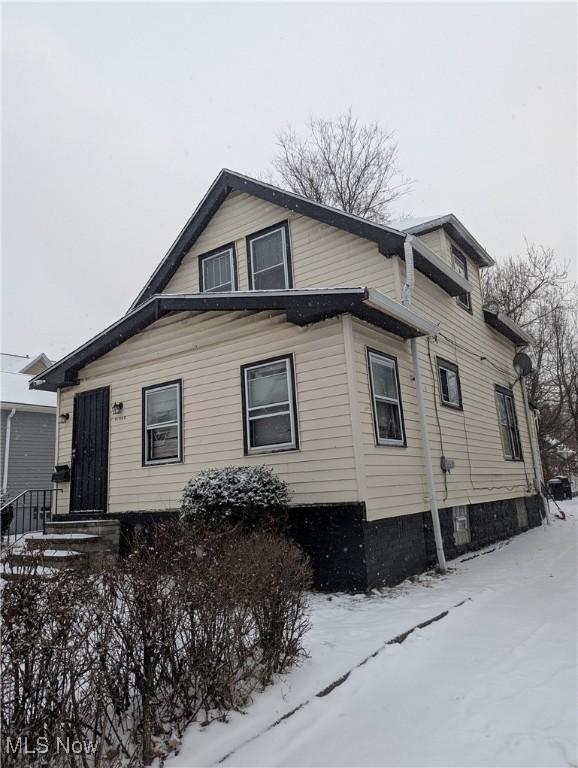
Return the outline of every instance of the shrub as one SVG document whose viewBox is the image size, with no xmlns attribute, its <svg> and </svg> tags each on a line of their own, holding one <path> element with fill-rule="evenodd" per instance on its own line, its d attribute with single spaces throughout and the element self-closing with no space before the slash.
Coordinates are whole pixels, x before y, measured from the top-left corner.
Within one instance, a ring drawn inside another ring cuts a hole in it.
<svg viewBox="0 0 578 768">
<path fill-rule="evenodd" d="M 211 721 L 246 705 L 253 691 L 270 683 L 274 673 L 286 671 L 304 655 L 303 636 L 309 627 L 306 594 L 312 580 L 306 558 L 295 544 L 270 533 L 241 534 L 240 529 L 201 533 L 183 521 L 172 521 L 136 534 L 131 554 L 112 569 L 99 574 L 60 572 L 53 576 L 9 582 L 4 588 L 2 606 L 3 641 L 1 649 L 1 751 L 6 768 L 116 768 L 149 764 L 176 747 L 185 727 L 194 720 Z M 48 736 L 49 752 L 36 757 L 7 751 L 8 738 L 13 742 L 26 735 L 31 743 L 40 736 Z M 92 756 L 55 753 L 56 738 L 93 741 L 98 749 Z"/>
<path fill-rule="evenodd" d="M 265 466 L 229 466 L 203 471 L 190 480 L 184 491 L 181 509 L 184 517 L 196 526 L 207 530 L 220 531 L 236 527 L 246 531 L 260 531 L 283 532 L 287 525 L 287 513 L 289 498 L 289 491 L 286 483 L 276 476 L 272 470 Z"/>
</svg>

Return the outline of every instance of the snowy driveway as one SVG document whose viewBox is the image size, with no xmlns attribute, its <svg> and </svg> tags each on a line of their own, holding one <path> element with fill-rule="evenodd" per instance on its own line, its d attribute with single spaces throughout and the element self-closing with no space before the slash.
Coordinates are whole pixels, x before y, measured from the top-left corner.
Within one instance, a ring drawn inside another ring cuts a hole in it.
<svg viewBox="0 0 578 768">
<path fill-rule="evenodd" d="M 245 766 L 576 766 L 577 546 L 578 501 L 564 503 L 568 518 L 496 546 L 493 552 L 450 564 L 453 570 L 447 577 L 425 577 L 369 598 L 360 596 L 314 597 L 309 649 L 312 657 L 298 670 L 256 698 L 246 715 L 234 714 L 228 724 L 215 723 L 204 730 L 194 726 L 186 733 L 180 754 L 167 762 L 167 767 L 213 765 L 230 753 L 224 765 Z M 470 599 L 441 620 L 411 634 L 402 644 L 384 645 L 387 640 L 465 599 Z M 352 668 L 350 677 L 324 697 L 314 695 Z M 301 704 L 300 710 L 270 729 L 272 723 Z M 353 667 L 380 647 L 382 651 L 359 668 Z"/>
</svg>

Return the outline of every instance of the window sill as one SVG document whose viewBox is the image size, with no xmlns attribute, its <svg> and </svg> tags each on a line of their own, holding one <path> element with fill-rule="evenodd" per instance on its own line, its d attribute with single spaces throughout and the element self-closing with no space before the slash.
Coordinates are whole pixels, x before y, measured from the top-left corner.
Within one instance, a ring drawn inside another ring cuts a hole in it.
<svg viewBox="0 0 578 768">
<path fill-rule="evenodd" d="M 180 464 L 185 463 L 181 457 L 177 459 L 169 459 L 156 461 L 142 462 L 142 467 L 152 467 L 170 465 L 176 464 Z"/>
<path fill-rule="evenodd" d="M 513 463 L 522 463 L 524 462 L 524 458 L 523 457 L 517 458 L 512 458 L 504 456 L 505 457 L 503 457 L 505 461 Z"/>
<path fill-rule="evenodd" d="M 389 447 L 398 448 L 407 448 L 407 441 L 386 441 L 378 440 L 375 442 L 375 446 L 381 448 L 391 448 Z"/>
<path fill-rule="evenodd" d="M 244 456 L 248 457 L 252 456 L 267 455 L 282 453 L 299 451 L 301 447 L 297 446 L 291 446 L 289 447 L 271 448 L 271 447 L 260 449 L 259 448 L 246 450 L 245 449 Z"/>
<path fill-rule="evenodd" d="M 464 408 L 463 409 L 463 404 L 459 405 L 457 405 L 445 402 L 442 399 L 441 404 L 442 406 L 449 409 L 454 411 L 463 412 Z"/>
</svg>

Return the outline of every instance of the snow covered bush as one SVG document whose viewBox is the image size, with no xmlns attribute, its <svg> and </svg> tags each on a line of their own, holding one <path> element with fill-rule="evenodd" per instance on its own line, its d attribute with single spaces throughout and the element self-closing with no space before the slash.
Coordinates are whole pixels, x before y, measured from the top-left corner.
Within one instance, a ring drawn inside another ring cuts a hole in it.
<svg viewBox="0 0 578 768">
<path fill-rule="evenodd" d="M 203 529 L 212 530 L 222 530 L 237 527 L 245 531 L 274 531 L 281 532 L 286 528 L 289 491 L 286 483 L 274 474 L 271 468 L 263 466 L 230 466 L 202 471 L 190 480 L 184 491 L 181 508 L 183 517 L 188 521 Z"/>
</svg>

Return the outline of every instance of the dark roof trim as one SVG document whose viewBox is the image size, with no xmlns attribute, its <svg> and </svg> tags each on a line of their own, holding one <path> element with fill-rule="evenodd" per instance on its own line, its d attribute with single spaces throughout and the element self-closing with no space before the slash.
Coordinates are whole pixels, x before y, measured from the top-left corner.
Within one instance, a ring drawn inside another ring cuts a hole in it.
<svg viewBox="0 0 578 768">
<path fill-rule="evenodd" d="M 240 311 L 284 311 L 289 322 L 299 325 L 305 325 L 345 313 L 349 313 L 384 330 L 405 338 L 436 334 L 437 326 L 422 318 L 412 310 L 371 289 L 361 288 L 344 288 L 340 289 L 315 289 L 301 290 L 155 295 L 101 333 L 32 380 L 30 384 L 31 388 L 54 391 L 60 387 L 78 384 L 77 374 L 79 370 L 121 344 L 129 338 L 167 314 L 179 312 Z"/>
<path fill-rule="evenodd" d="M 485 322 L 511 341 L 517 346 L 526 346 L 532 343 L 532 337 L 528 334 L 506 314 L 493 312 L 485 307 L 483 311 Z"/>
<path fill-rule="evenodd" d="M 230 191 L 240 191 L 284 208 L 293 211 L 376 243 L 383 255 L 390 256 L 396 254 L 403 257 L 403 244 L 407 235 L 394 229 L 310 200 L 297 194 L 282 190 L 258 180 L 237 173 L 223 168 L 165 256 L 131 306 L 129 312 L 152 296 L 163 291 L 185 255 L 192 247 Z M 437 266 L 426 264 L 428 257 L 423 250 L 416 261 L 416 267 L 446 290 L 447 277 L 442 277 Z"/>
<path fill-rule="evenodd" d="M 495 263 L 493 259 L 454 214 L 449 214 L 423 222 L 411 227 L 404 228 L 405 232 L 413 234 L 425 234 L 439 228 L 446 230 L 455 243 L 475 262 L 481 266 L 491 266 Z"/>
<path fill-rule="evenodd" d="M 460 296 L 471 292 L 471 285 L 468 280 L 460 275 L 448 264 L 431 250 L 415 236 L 410 235 L 410 241 L 413 249 L 415 269 L 420 271 L 444 290 L 451 296 Z"/>
</svg>

